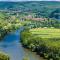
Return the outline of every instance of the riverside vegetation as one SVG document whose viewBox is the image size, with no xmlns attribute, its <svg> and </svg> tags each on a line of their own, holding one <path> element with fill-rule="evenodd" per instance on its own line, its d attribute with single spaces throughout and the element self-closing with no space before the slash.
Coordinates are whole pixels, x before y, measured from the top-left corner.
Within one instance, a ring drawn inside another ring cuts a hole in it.
<svg viewBox="0 0 60 60">
<path fill-rule="evenodd" d="M 10 15 L 4 12 L 0 12 L 0 41 L 4 40 L 1 38 L 4 38 L 8 33 L 17 29 L 20 28 L 21 24 L 19 20 L 15 17 L 12 15 Z M 0 53 L 0 60 L 10 60 L 10 56 L 8 56 L 8 55 L 4 53 Z"/>
<path fill-rule="evenodd" d="M 17 18 L 11 15 L 6 14 L 8 13 L 0 12 L 0 42 L 4 36 L 8 33 L 14 30 L 15 30 L 21 26 L 20 21 L 17 19 L 15 19 Z"/>
<path fill-rule="evenodd" d="M 45 23 L 45 21 L 42 22 L 42 21 L 39 22 L 39 21 L 31 21 L 31 20 L 26 20 L 24 24 L 24 30 L 21 32 L 21 40 L 23 47 L 30 49 L 31 51 L 37 52 L 38 55 L 40 55 L 41 57 L 44 57 L 45 59 L 47 59 L 47 60 L 60 60 L 60 25 L 56 23 L 53 22 L 56 21 L 55 19 L 54 21 L 49 19 L 49 20 L 46 20 L 47 21 L 47 24 L 42 24 Z M 54 24 L 51 24 L 51 22 L 50 21 L 53 21 L 52 23 L 54 23 Z M 38 24 L 41 24 L 41 25 L 38 25 Z M 29 23 L 26 23 L 29 22 Z M 26 21 L 28 21 L 26 22 Z M 58 21 L 57 22 L 58 22 Z M 35 22 L 35 23 L 34 22 Z M 59 22 L 60 23 L 60 22 Z M 42 27 L 43 26 L 43 27 Z M 58 27 L 59 26 L 59 27 Z"/>
<path fill-rule="evenodd" d="M 9 56 L 7 54 L 0 52 L 0 60 L 10 60 Z"/>
</svg>

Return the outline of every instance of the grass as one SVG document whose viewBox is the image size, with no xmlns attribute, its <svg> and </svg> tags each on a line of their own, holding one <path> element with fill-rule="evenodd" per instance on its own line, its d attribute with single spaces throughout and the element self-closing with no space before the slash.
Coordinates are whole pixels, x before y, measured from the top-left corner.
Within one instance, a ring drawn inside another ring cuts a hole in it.
<svg viewBox="0 0 60 60">
<path fill-rule="evenodd" d="M 58 49 L 59 48 L 60 50 L 60 29 L 52 28 L 37 28 L 35 29 L 30 29 L 30 31 L 33 35 L 37 37 L 42 38 L 43 42 L 45 43 L 48 48 L 53 47 L 53 48 L 57 48 Z"/>
<path fill-rule="evenodd" d="M 59 60 L 60 58 L 60 29 L 52 28 L 37 28 L 33 29 L 28 30 L 30 31 L 23 30 L 25 31 L 22 31 L 21 35 L 22 43 L 24 46 L 25 47 L 26 47 L 32 50 L 32 51 L 36 51 L 39 55 L 49 60 L 52 58 L 52 60 Z M 46 56 L 47 56 L 47 57 L 46 58 Z"/>
<path fill-rule="evenodd" d="M 38 28 L 34 29 L 30 29 L 30 32 L 33 34 L 42 38 L 60 38 L 60 29 L 50 28 Z"/>
</svg>

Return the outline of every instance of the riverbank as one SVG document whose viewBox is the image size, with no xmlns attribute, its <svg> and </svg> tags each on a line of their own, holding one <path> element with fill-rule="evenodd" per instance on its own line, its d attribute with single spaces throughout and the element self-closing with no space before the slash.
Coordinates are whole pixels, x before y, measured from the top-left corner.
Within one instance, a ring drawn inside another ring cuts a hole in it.
<svg viewBox="0 0 60 60">
<path fill-rule="evenodd" d="M 4 36 L 8 34 L 8 33 L 17 29 L 20 28 L 21 24 L 18 18 L 14 15 L 15 16 L 5 13 L 7 12 L 0 12 L 0 41 L 3 40 Z"/>
<path fill-rule="evenodd" d="M 59 38 L 60 40 L 59 35 L 60 37 L 59 31 L 60 33 L 60 29 L 58 29 L 52 28 L 54 29 L 48 28 L 42 28 L 38 29 L 29 29 L 31 30 L 27 29 L 21 32 L 21 40 L 23 47 L 27 48 L 34 52 L 38 52 L 36 53 L 45 59 L 51 60 L 49 59 L 55 60 L 59 60 L 60 58 L 60 54 L 59 56 L 60 52 L 59 54 L 60 50 L 59 45 L 60 47 L 59 43 L 60 44 Z"/>
<path fill-rule="evenodd" d="M 18 29 L 22 26 L 21 25 L 20 21 L 16 22 L 15 20 L 12 24 L 12 22 L 10 22 L 6 21 L 8 22 L 0 21 L 0 41 L 2 41 L 5 36 L 9 33 Z M 3 22 L 3 23 L 2 24 L 2 22 Z"/>
<path fill-rule="evenodd" d="M 28 50 L 21 46 L 23 45 L 19 42 L 20 40 L 20 33 L 23 29 L 23 27 L 19 27 L 21 28 L 15 31 L 13 31 L 5 36 L 3 39 L 4 40 L 0 42 L 0 52 L 3 52 L 9 55 L 10 59 L 11 60 L 24 60 L 22 59 L 26 56 L 31 60 L 45 60 L 41 58 L 37 55 L 35 55 L 37 54 Z"/>
</svg>

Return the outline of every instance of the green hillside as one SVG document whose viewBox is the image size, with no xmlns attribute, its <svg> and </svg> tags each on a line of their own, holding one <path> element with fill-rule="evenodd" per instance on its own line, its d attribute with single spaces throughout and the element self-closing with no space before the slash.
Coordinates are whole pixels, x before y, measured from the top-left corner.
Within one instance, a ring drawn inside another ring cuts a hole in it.
<svg viewBox="0 0 60 60">
<path fill-rule="evenodd" d="M 35 14 L 34 17 L 42 17 L 40 16 L 44 17 L 48 17 L 53 18 L 60 19 L 60 13 L 59 15 L 60 11 L 60 2 L 52 1 L 53 2 L 49 1 L 50 2 L 46 1 L 42 1 L 44 2 L 40 1 L 41 2 L 36 1 L 31 1 L 29 2 L 0 2 L 0 10 L 6 10 L 10 11 L 8 10 L 13 11 L 19 11 L 25 13 L 23 12 L 27 12 L 27 14 L 32 13 L 33 14 L 34 13 Z"/>
</svg>

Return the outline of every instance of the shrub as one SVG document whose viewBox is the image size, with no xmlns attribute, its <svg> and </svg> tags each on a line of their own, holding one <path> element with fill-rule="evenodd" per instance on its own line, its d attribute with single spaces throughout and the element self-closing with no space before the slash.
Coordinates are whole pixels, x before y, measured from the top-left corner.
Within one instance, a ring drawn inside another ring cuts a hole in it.
<svg viewBox="0 0 60 60">
<path fill-rule="evenodd" d="M 4 53 L 1 53 L 0 51 L 0 60 L 10 60 L 9 56 Z"/>
</svg>

